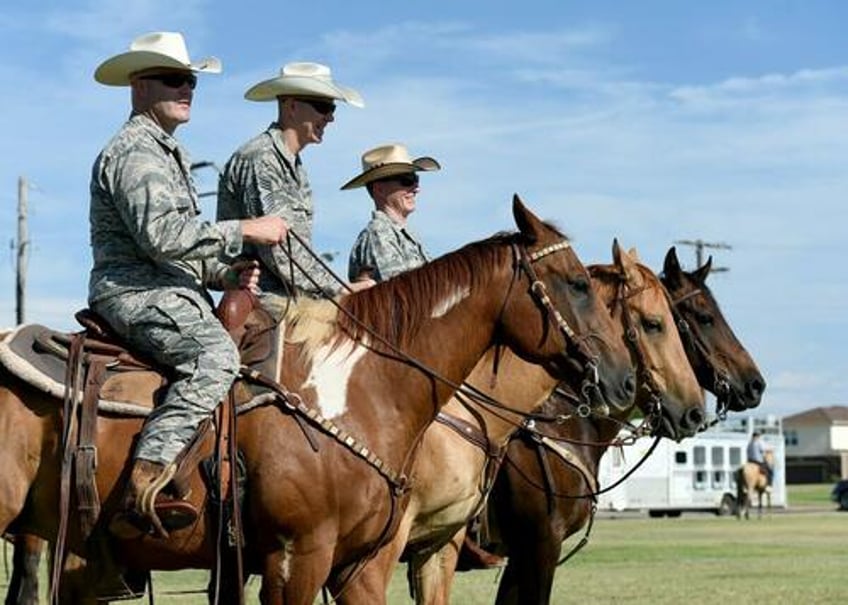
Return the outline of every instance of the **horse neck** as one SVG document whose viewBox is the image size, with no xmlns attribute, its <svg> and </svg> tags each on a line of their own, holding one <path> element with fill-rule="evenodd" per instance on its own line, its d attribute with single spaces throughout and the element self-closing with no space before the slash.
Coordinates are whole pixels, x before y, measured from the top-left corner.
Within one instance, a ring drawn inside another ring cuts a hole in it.
<svg viewBox="0 0 848 605">
<path fill-rule="evenodd" d="M 513 352 L 507 349 L 500 351 L 490 348 L 473 369 L 466 382 L 509 408 L 509 411 L 500 410 L 493 412 L 490 407 L 483 405 L 474 405 L 476 414 L 465 414 L 476 416 L 484 425 L 483 429 L 491 442 L 504 444 L 517 429 L 522 417 L 540 406 L 558 383 L 541 366 L 524 361 Z"/>
</svg>

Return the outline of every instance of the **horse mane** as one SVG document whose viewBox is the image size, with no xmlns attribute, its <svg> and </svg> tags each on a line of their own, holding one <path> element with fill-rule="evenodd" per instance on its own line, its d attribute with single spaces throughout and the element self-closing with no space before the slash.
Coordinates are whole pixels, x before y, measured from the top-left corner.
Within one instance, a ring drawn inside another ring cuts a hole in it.
<svg viewBox="0 0 848 605">
<path fill-rule="evenodd" d="M 457 250 L 446 254 L 420 267 L 400 274 L 371 288 L 345 296 L 339 301 L 343 311 L 338 315 L 338 329 L 354 340 L 368 340 L 371 344 L 375 344 L 368 334 L 374 332 L 395 346 L 403 349 L 413 341 L 426 320 L 432 318 L 439 306 L 447 301 L 466 296 L 474 292 L 483 285 L 482 276 L 490 275 L 501 259 L 504 250 L 521 237 L 519 233 L 499 233 L 489 238 L 468 244 Z"/>
</svg>

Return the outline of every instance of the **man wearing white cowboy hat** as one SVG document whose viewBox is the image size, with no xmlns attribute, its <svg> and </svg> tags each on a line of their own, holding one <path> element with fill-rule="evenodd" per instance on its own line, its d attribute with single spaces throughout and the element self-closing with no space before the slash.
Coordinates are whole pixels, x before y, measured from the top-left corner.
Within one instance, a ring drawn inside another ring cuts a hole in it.
<svg viewBox="0 0 848 605">
<path fill-rule="evenodd" d="M 430 259 L 418 238 L 407 228 L 407 219 L 416 207 L 416 197 L 419 191 L 418 171 L 437 171 L 441 167 L 435 159 L 428 157 L 411 158 L 406 148 L 398 143 L 380 146 L 365 152 L 362 157 L 362 172 L 340 188 L 344 190 L 365 186 L 375 205 L 371 220 L 358 237 L 350 253 L 348 275 L 354 283 L 363 278 L 369 278 L 379 282 L 426 263 Z"/>
<path fill-rule="evenodd" d="M 275 102 L 277 106 L 277 119 L 263 132 L 240 147 L 227 162 L 219 182 L 217 220 L 262 216 L 278 216 L 311 248 L 314 207 L 310 183 L 300 155 L 306 146 L 321 143 L 327 126 L 333 121 L 337 100 L 361 108 L 364 104 L 358 92 L 335 82 L 328 67 L 317 63 L 299 62 L 285 65 L 279 75 L 252 86 L 245 94 L 247 100 Z M 299 293 L 315 296 L 337 294 L 341 286 L 320 264 L 311 251 L 292 238 L 284 247 L 263 245 L 248 247 L 247 255 L 258 260 L 264 269 L 259 282 L 261 303 L 280 320 L 288 305 L 288 298 Z M 355 287 L 359 290 L 371 283 L 362 283 Z"/>
<path fill-rule="evenodd" d="M 156 528 L 160 535 L 191 524 L 198 514 L 192 504 L 172 493 L 170 498 L 159 492 L 173 474 L 175 460 L 230 388 L 239 368 L 239 356 L 232 340 L 214 315 L 207 288 L 256 287 L 259 269 L 253 263 L 226 264 L 218 259 L 232 259 L 241 253 L 244 241 L 270 245 L 284 240 L 286 228 L 280 217 L 213 223 L 199 221 L 198 197 L 191 177 L 189 156 L 173 135 L 177 126 L 189 121 L 197 72 L 218 73 L 222 68 L 216 58 L 191 62 L 181 33 L 157 32 L 136 37 L 129 50 L 104 61 L 93 74 L 98 83 L 131 88 L 132 111 L 129 119 L 97 157 L 91 174 L 90 232 L 93 260 L 89 288 L 89 305 L 133 348 L 172 370 L 168 392 L 146 420 L 134 453 L 134 461 L 120 511 L 109 526 L 118 537 L 129 538 Z M 140 510 L 141 501 L 155 502 L 154 510 Z"/>
</svg>

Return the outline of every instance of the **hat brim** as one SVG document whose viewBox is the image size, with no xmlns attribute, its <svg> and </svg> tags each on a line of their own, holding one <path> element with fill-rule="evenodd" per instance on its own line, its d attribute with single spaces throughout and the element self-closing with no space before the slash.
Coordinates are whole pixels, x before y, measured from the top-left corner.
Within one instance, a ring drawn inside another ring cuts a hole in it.
<svg viewBox="0 0 848 605">
<path fill-rule="evenodd" d="M 410 163 L 389 163 L 380 165 L 370 169 L 353 178 L 342 186 L 340 190 L 348 190 L 364 186 L 370 182 L 396 175 L 422 171 L 437 171 L 441 168 L 439 163 L 432 157 L 423 156 L 415 159 Z"/>
<path fill-rule="evenodd" d="M 168 68 L 186 70 L 205 73 L 221 73 L 221 61 L 215 57 L 208 57 L 200 61 L 185 64 L 167 55 L 149 51 L 130 51 L 115 56 L 105 61 L 99 65 L 94 74 L 95 80 L 102 84 L 114 86 L 126 86 L 130 84 L 132 74 L 152 68 Z"/>
<path fill-rule="evenodd" d="M 261 102 L 274 100 L 281 96 L 299 96 L 320 97 L 339 100 L 360 108 L 365 106 L 361 95 L 354 89 L 330 82 L 324 81 L 309 77 L 293 76 L 283 77 L 279 76 L 261 82 L 248 89 L 244 96 L 248 100 Z"/>
</svg>

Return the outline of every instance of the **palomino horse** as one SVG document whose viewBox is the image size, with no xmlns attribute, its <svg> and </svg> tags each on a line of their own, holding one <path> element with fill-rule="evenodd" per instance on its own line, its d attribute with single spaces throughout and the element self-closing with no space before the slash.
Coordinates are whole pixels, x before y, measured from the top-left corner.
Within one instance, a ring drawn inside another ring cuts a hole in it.
<svg viewBox="0 0 848 605">
<path fill-rule="evenodd" d="M 763 507 L 763 498 L 765 494 L 767 510 L 771 510 L 771 492 L 768 488 L 767 476 L 761 466 L 752 462 L 746 462 L 735 471 L 734 476 L 737 490 L 736 507 L 737 518 L 749 519 L 749 510 L 752 504 L 752 494 L 756 492 L 758 501 L 757 508 L 757 517 L 762 519 Z M 764 461 L 770 468 L 774 469 L 774 452 L 767 449 L 764 453 Z"/>
<path fill-rule="evenodd" d="M 508 440 L 521 422 L 532 415 L 527 413 L 542 404 L 557 384 L 546 372 L 511 355 L 504 355 L 496 367 L 491 355 L 482 360 L 467 381 L 477 388 L 510 405 L 509 409 L 494 406 L 478 405 L 456 398 L 444 408 L 439 420 L 427 429 L 415 468 L 411 500 L 392 545 L 380 553 L 380 558 L 370 562 L 359 578 L 359 591 L 345 591 L 338 600 L 350 604 L 372 602 L 369 596 L 382 590 L 390 577 L 391 564 L 405 546 L 412 590 L 418 603 L 448 603 L 458 544 L 462 542 L 466 523 L 483 505 Z M 624 347 L 626 342 L 645 351 L 644 358 L 634 354 L 641 379 L 649 374 L 655 397 L 663 402 L 662 419 L 656 418 L 658 428 L 666 435 L 678 439 L 695 432 L 704 420 L 704 400 L 677 334 L 666 293 L 658 278 L 619 249 L 617 242 L 613 248 L 614 266 L 590 267 L 594 288 L 616 319 L 615 341 Z M 572 425 L 577 419 L 542 414 L 534 422 L 540 423 L 546 418 Z M 628 341 L 624 335 L 631 317 L 639 342 Z M 628 413 L 632 405 L 630 401 L 622 406 L 612 406 L 615 414 Z M 366 593 L 362 585 L 370 582 L 372 593 Z M 636 386 L 647 388 L 648 381 L 644 380 Z"/>
<path fill-rule="evenodd" d="M 392 537 L 408 497 L 409 475 L 423 431 L 488 348 L 497 342 L 562 379 L 580 380 L 596 363 L 600 389 L 612 406 L 623 405 L 632 398 L 634 382 L 628 359 L 616 358 L 614 349 L 595 350 L 587 340 L 606 311 L 587 294 L 586 271 L 561 234 L 530 213 L 516 197 L 512 206 L 519 231 L 474 243 L 368 290 L 341 298 L 339 312 L 328 303 L 297 303 L 286 325 L 285 363 L 278 381 L 296 392 L 240 415 L 237 441 L 245 459 L 248 490 L 245 506 L 246 567 L 263 575 L 260 598 L 265 605 L 310 605 L 328 579 L 353 571 Z M 15 520 L 14 530 L 56 539 L 60 437 L 59 402 L 3 370 L 0 381 L 0 531 Z M 93 538 L 82 544 L 76 518 L 69 520 L 68 545 L 72 551 L 85 557 L 92 542 L 105 543 L 118 563 L 134 569 L 212 568 L 215 558 L 215 520 L 207 510 L 194 526 L 173 533 L 166 539 L 117 540 L 105 534 L 105 524 L 115 512 L 140 420 L 101 416 L 97 432 L 98 462 L 96 479 L 102 507 Z M 198 471 L 190 478 L 190 500 L 202 510 L 207 491 Z M 97 560 L 90 558 L 88 571 L 97 578 Z M 210 436 L 204 450 L 213 450 Z"/>
<path fill-rule="evenodd" d="M 555 571 L 558 565 L 563 541 L 586 525 L 593 515 L 593 494 L 598 491 L 597 470 L 600 458 L 619 431 L 619 426 L 604 418 L 588 418 L 580 421 L 550 427 L 552 436 L 557 438 L 570 455 L 567 459 L 540 445 L 534 436 L 523 433 L 510 443 L 507 458 L 495 483 L 489 505 L 501 533 L 492 548 L 510 557 L 501 579 L 497 599 L 497 605 L 520 604 L 543 605 L 549 603 Z M 671 295 L 688 358 L 702 387 L 712 392 L 721 400 L 719 412 L 727 407 L 734 410 L 755 407 L 766 385 L 756 366 L 727 323 L 714 298 L 704 282 L 709 272 L 710 262 L 691 273 L 682 271 L 672 247 L 666 256 L 662 280 Z M 548 414 L 567 414 L 573 410 L 572 402 L 553 396 L 542 409 Z"/>
</svg>

